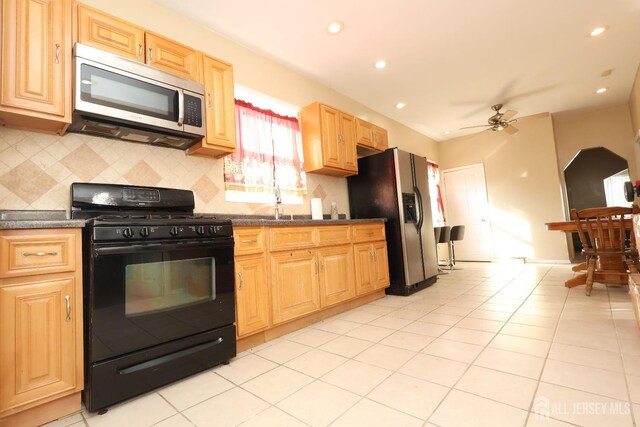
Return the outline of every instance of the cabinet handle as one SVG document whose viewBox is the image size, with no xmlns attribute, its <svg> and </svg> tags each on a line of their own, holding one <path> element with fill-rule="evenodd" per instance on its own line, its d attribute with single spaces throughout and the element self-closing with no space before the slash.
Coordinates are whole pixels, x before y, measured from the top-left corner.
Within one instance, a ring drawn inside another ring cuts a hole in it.
<svg viewBox="0 0 640 427">
<path fill-rule="evenodd" d="M 375 248 L 372 252 L 374 260 L 374 262 L 377 262 L 377 251 L 376 253 Z"/>
<path fill-rule="evenodd" d="M 58 255 L 58 252 L 54 252 L 56 251 L 52 252 L 23 252 L 22 255 L 23 257 L 34 256 L 40 257 L 45 256 L 54 256 Z"/>
<path fill-rule="evenodd" d="M 323 272 L 324 270 L 325 264 L 325 260 L 321 260 L 320 263 L 320 272 Z"/>
<path fill-rule="evenodd" d="M 66 317 L 65 321 L 70 322 L 71 320 L 71 297 L 68 295 L 65 296 L 66 304 Z"/>
<path fill-rule="evenodd" d="M 211 108 L 211 96 L 210 92 L 207 92 L 207 104 L 208 108 Z"/>
<path fill-rule="evenodd" d="M 241 272 L 238 273 L 239 279 L 239 290 L 241 290 L 244 282 L 243 275 L 243 273 Z"/>
<path fill-rule="evenodd" d="M 315 263 L 315 274 L 318 275 L 319 273 L 318 262 L 316 258 Z"/>
<path fill-rule="evenodd" d="M 153 51 L 151 47 L 147 50 L 149 50 L 149 62 L 150 64 L 153 60 L 153 55 L 152 53 Z"/>
<path fill-rule="evenodd" d="M 259 241 L 256 239 L 246 239 L 242 240 L 242 243 L 256 243 Z"/>
<path fill-rule="evenodd" d="M 55 45 L 55 63 L 58 64 L 59 64 L 60 54 L 60 45 L 61 44 L 57 43 Z"/>
<path fill-rule="evenodd" d="M 142 43 L 139 43 L 138 56 L 138 60 L 141 61 L 142 61 L 142 57 L 143 51 Z"/>
</svg>

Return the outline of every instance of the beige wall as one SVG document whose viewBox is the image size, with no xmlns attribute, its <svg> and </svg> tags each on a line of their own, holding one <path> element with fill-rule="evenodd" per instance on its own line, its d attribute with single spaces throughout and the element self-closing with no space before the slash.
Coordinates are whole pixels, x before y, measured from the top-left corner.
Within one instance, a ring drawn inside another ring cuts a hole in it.
<svg viewBox="0 0 640 427">
<path fill-rule="evenodd" d="M 635 79 L 629 99 L 629 109 L 631 118 L 632 130 L 633 139 L 639 143 L 634 143 L 634 153 L 636 165 L 636 170 L 640 171 L 640 65 L 636 73 Z M 640 177 L 634 174 L 633 179 L 640 179 Z"/>
<path fill-rule="evenodd" d="M 568 257 L 564 233 L 546 231 L 545 222 L 562 220 L 562 199 L 557 166 L 552 119 L 548 113 L 520 119 L 517 124 L 519 132 L 510 136 L 504 133 L 485 131 L 477 134 L 439 142 L 440 164 L 443 170 L 479 163 L 484 164 L 488 200 L 490 205 L 493 247 L 495 258 L 523 257 L 533 261 L 567 261 Z"/>
<path fill-rule="evenodd" d="M 569 218 L 564 175 L 563 171 L 576 154 L 582 149 L 598 147 L 604 147 L 627 160 L 632 181 L 638 178 L 638 165 L 636 161 L 636 149 L 633 139 L 630 112 L 627 104 L 621 104 L 593 110 L 577 110 L 553 114 L 553 121 L 556 144 L 558 170 L 560 174 L 565 212 L 565 218 Z"/>
<path fill-rule="evenodd" d="M 274 212 L 271 205 L 226 202 L 224 198 L 223 161 L 186 155 L 181 151 L 73 134 L 61 137 L 0 128 L 0 209 L 69 209 L 69 185 L 73 182 L 84 181 L 172 187 L 194 190 L 196 197 L 196 210 L 200 212 L 217 213 L 270 214 Z M 135 8 L 131 0 L 85 0 L 84 3 L 178 41 L 233 64 L 235 82 L 249 88 L 300 107 L 316 101 L 321 101 L 362 117 L 389 130 L 389 144 L 438 160 L 437 144 L 428 138 L 281 64 L 251 51 L 204 28 L 149 0 L 135 0 Z M 336 201 L 340 213 L 349 213 L 346 179 L 314 174 L 307 174 L 308 192 L 303 205 L 286 205 L 285 214 L 310 214 L 310 198 L 319 197 L 323 199 L 324 212 L 328 214 L 331 202 Z M 39 182 L 41 186 L 34 186 L 28 181 Z M 93 162 L 95 166 L 85 167 Z"/>
</svg>

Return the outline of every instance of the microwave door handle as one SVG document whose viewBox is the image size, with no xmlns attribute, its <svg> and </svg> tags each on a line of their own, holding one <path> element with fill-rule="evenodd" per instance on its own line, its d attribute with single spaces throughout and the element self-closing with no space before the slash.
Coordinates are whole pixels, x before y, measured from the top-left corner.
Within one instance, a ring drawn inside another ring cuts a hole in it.
<svg viewBox="0 0 640 427">
<path fill-rule="evenodd" d="M 184 93 L 183 89 L 179 88 L 178 90 L 177 88 L 178 94 L 178 120 L 177 124 L 180 128 L 181 127 L 183 126 L 184 118 Z"/>
</svg>

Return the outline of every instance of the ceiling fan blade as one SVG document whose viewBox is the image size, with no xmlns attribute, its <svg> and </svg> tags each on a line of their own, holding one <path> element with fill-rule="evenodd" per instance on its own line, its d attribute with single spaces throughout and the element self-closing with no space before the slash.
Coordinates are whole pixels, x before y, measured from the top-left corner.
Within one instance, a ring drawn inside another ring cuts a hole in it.
<svg viewBox="0 0 640 427">
<path fill-rule="evenodd" d="M 488 124 L 487 125 L 483 125 L 471 126 L 459 128 L 462 130 L 462 129 L 466 129 L 482 127 L 489 127 L 494 125 Z"/>
<path fill-rule="evenodd" d="M 510 135 L 512 135 L 518 132 L 519 131 L 516 127 L 512 126 L 509 126 L 504 129 L 504 132 Z"/>
<path fill-rule="evenodd" d="M 518 113 L 517 111 L 509 110 L 505 112 L 500 119 L 502 121 L 508 121 Z"/>
</svg>

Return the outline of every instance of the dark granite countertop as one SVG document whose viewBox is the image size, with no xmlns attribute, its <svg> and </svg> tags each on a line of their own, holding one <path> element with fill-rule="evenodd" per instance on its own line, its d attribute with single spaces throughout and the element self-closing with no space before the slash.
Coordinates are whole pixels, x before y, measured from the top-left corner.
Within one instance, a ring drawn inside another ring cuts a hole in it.
<svg viewBox="0 0 640 427">
<path fill-rule="evenodd" d="M 0 213 L 0 229 L 32 229 L 55 228 L 79 228 L 84 227 L 86 221 L 78 219 L 67 219 L 65 210 L 2 210 Z"/>
<path fill-rule="evenodd" d="M 315 220 L 311 219 L 310 215 L 294 215 L 292 220 L 289 215 L 285 215 L 283 219 L 276 220 L 271 216 L 247 215 L 219 214 L 213 214 L 216 218 L 227 219 L 231 219 L 233 225 L 240 226 L 304 226 L 311 225 L 315 226 L 330 225 L 345 225 L 372 222 L 381 221 L 385 222 L 387 218 L 353 219 L 347 219 L 344 214 L 340 215 L 339 219 L 332 220 L 327 214 L 323 220 Z"/>
<path fill-rule="evenodd" d="M 84 227 L 86 220 L 82 219 L 66 219 L 66 212 L 62 210 L 58 211 L 21 211 L 16 210 L 12 211 L 0 211 L 0 229 L 26 229 L 49 228 L 75 228 Z M 233 225 L 240 226 L 300 226 L 345 225 L 381 221 L 385 222 L 386 218 L 354 219 L 348 219 L 342 214 L 339 219 L 333 220 L 328 215 L 322 220 L 314 220 L 308 215 L 294 215 L 292 220 L 290 216 L 286 216 L 282 219 L 276 220 L 270 216 L 223 214 L 211 214 L 218 218 L 232 220 Z"/>
</svg>

